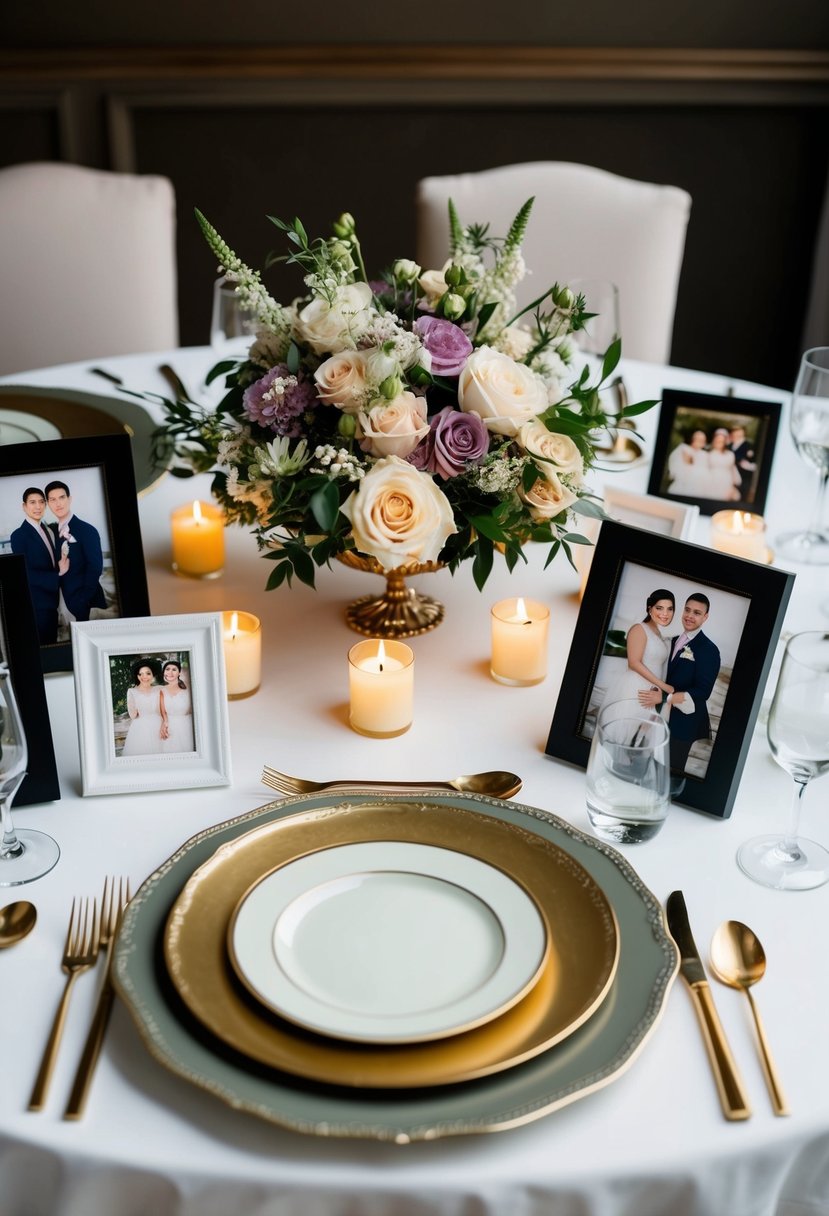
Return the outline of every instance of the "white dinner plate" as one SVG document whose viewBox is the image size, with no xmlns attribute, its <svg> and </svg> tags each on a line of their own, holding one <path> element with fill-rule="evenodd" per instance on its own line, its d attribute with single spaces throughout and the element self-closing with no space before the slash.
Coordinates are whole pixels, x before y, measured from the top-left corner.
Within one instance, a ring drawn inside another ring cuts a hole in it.
<svg viewBox="0 0 829 1216">
<path fill-rule="evenodd" d="M 45 418 L 12 409 L 0 409 L 0 445 L 23 443 L 58 439 L 62 437 L 61 429 Z"/>
<path fill-rule="evenodd" d="M 494 1018 L 523 998 L 538 977 L 548 950 L 548 930 L 536 903 L 518 883 L 494 866 L 453 850 L 405 842 L 381 841 L 348 844 L 304 856 L 266 875 L 241 899 L 228 928 L 228 950 L 239 978 L 262 1003 L 290 1021 L 331 1037 L 378 1043 L 418 1042 L 460 1033 Z"/>
</svg>

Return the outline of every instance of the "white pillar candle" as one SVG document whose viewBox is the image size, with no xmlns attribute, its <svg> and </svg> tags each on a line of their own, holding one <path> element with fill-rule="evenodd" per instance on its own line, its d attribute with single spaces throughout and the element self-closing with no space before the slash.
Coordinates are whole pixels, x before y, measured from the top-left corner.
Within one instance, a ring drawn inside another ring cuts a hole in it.
<svg viewBox="0 0 829 1216">
<path fill-rule="evenodd" d="M 399 735 L 409 729 L 413 716 L 413 696 L 414 654 L 410 647 L 400 641 L 372 639 L 358 643 L 349 652 L 350 726 L 358 733 L 377 738 L 387 738 Z"/>
<path fill-rule="evenodd" d="M 259 618 L 249 613 L 240 611 L 225 611 L 223 615 L 223 641 L 228 699 L 237 699 L 248 696 L 257 691 L 261 682 L 261 624 Z"/>
<path fill-rule="evenodd" d="M 766 525 L 762 516 L 735 510 L 724 510 L 713 515 L 711 523 L 711 544 L 714 549 L 740 557 L 765 563 L 769 560 L 766 544 Z"/>
<path fill-rule="evenodd" d="M 215 504 L 196 500 L 171 511 L 172 552 L 172 566 L 177 573 L 195 578 L 216 578 L 220 573 L 224 563 L 224 512 Z"/>
<path fill-rule="evenodd" d="M 549 609 L 541 602 L 519 598 L 500 601 L 491 610 L 492 649 L 491 674 L 497 682 L 518 686 L 533 685 L 544 681 L 547 671 L 547 641 Z"/>
</svg>

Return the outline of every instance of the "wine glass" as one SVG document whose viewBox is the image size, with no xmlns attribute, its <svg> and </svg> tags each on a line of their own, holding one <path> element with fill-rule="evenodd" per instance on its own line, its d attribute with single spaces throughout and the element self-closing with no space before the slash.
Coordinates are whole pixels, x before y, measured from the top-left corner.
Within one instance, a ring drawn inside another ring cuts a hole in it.
<svg viewBox="0 0 829 1216">
<path fill-rule="evenodd" d="M 0 843 L 0 886 L 16 886 L 35 880 L 51 870 L 60 856 L 59 847 L 51 837 L 44 833 L 32 830 L 15 830 L 11 814 L 11 804 L 26 774 L 28 751 L 25 735 L 11 681 L 8 665 L 3 662 L 0 666 L 0 817 L 2 823 L 2 839 Z"/>
<path fill-rule="evenodd" d="M 584 353 L 597 356 L 600 361 L 609 346 L 620 334 L 619 303 L 619 291 L 615 284 L 607 280 L 583 278 L 569 280 L 568 284 L 574 293 L 583 295 L 587 312 L 595 314 L 574 336 L 575 341 Z"/>
<path fill-rule="evenodd" d="M 788 642 L 768 719 L 768 737 L 773 757 L 795 780 L 795 792 L 788 834 L 757 837 L 743 844 L 736 855 L 742 870 L 761 884 L 783 890 L 802 890 L 814 888 L 829 881 L 829 851 L 818 843 L 798 837 L 798 826 L 803 795 L 810 780 L 829 771 L 829 632 L 811 631 L 793 635 Z"/>
<path fill-rule="evenodd" d="M 215 281 L 214 286 L 210 338 L 211 347 L 221 358 L 234 357 L 244 358 L 256 335 L 257 319 L 255 312 L 245 308 L 236 292 L 235 283 L 223 277 Z"/>
<path fill-rule="evenodd" d="M 822 527 L 825 492 L 829 476 L 829 347 L 818 347 L 806 351 L 802 356 L 799 373 L 792 396 L 790 418 L 790 429 L 799 456 L 820 474 L 820 485 L 811 523 L 807 531 L 785 533 L 778 538 L 778 551 L 784 557 L 794 561 L 813 564 L 829 563 L 829 531 Z"/>
</svg>

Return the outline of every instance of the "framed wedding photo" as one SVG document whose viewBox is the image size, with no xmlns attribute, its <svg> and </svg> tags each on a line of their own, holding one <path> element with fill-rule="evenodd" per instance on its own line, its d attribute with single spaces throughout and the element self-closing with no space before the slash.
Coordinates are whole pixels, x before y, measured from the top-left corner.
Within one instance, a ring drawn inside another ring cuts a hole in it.
<svg viewBox="0 0 829 1216">
<path fill-rule="evenodd" d="M 607 520 L 602 525 L 546 747 L 547 755 L 586 767 L 597 714 L 603 704 L 627 700 L 639 705 L 642 693 L 669 722 L 674 802 L 723 818 L 730 816 L 794 580 L 791 573 Z"/>
<path fill-rule="evenodd" d="M 75 622 L 71 626 L 83 796 L 227 785 L 232 780 L 221 613 Z"/>
<path fill-rule="evenodd" d="M 82 438 L 72 438 L 0 446 L 0 553 L 14 553 L 24 557 L 44 672 L 72 670 L 72 650 L 70 632 L 72 623 L 148 615 L 149 605 L 130 438 L 125 434 Z"/>
<path fill-rule="evenodd" d="M 26 738 L 28 754 L 27 773 L 14 800 L 14 807 L 57 800 L 61 797 L 37 633 L 24 560 L 21 555 L 7 554 L 0 557 L 0 659 L 8 664 Z"/>
<path fill-rule="evenodd" d="M 763 515 L 782 404 L 667 389 L 663 393 L 647 493 L 698 505 L 701 514 L 710 515 L 727 508 Z"/>
</svg>

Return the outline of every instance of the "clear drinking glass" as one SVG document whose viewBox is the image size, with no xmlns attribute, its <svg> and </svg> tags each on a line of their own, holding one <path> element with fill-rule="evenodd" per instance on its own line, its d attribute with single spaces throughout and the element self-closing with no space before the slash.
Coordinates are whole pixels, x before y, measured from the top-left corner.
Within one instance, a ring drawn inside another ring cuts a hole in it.
<svg viewBox="0 0 829 1216">
<path fill-rule="evenodd" d="M 241 357 L 246 354 L 256 335 L 257 321 L 256 314 L 245 308 L 236 292 L 234 283 L 228 281 L 223 277 L 215 281 L 214 286 L 210 337 L 211 347 L 219 357 Z"/>
<path fill-rule="evenodd" d="M 15 830 L 11 814 L 11 804 L 26 774 L 28 759 L 28 750 L 22 722 L 12 686 L 8 665 L 0 662 L 0 819 L 2 823 L 2 839 L 0 843 L 0 886 L 20 885 L 35 880 L 51 870 L 60 856 L 59 847 L 51 837 L 44 833 L 32 830 Z"/>
<path fill-rule="evenodd" d="M 613 340 L 620 336 L 620 321 L 619 292 L 617 286 L 609 280 L 577 278 L 569 281 L 568 285 L 574 293 L 584 295 L 587 312 L 597 314 L 588 321 L 583 329 L 573 335 L 581 351 L 601 358 Z"/>
<path fill-rule="evenodd" d="M 829 635 L 821 630 L 794 634 L 789 640 L 769 713 L 767 732 L 773 758 L 793 777 L 795 788 L 789 831 L 784 835 L 768 835 L 754 838 L 742 845 L 737 854 L 738 864 L 745 873 L 763 885 L 784 890 L 812 889 L 829 881 L 829 851 L 820 844 L 798 837 L 798 829 L 804 791 L 812 779 L 829 771 Z"/>
<path fill-rule="evenodd" d="M 670 776 L 669 731 L 666 721 L 657 713 L 641 707 L 637 700 L 625 700 L 603 706 L 599 711 L 587 766 L 587 809 L 592 827 L 600 838 L 617 843 L 638 843 L 651 839 L 659 832 L 667 816 L 670 803 Z"/>
<path fill-rule="evenodd" d="M 803 355 L 791 402 L 790 413 L 790 430 L 799 455 L 807 465 L 817 470 L 820 478 L 819 490 L 810 525 L 806 531 L 785 533 L 776 539 L 779 554 L 790 560 L 813 564 L 829 563 L 829 531 L 822 525 L 826 486 L 829 481 L 829 347 L 818 347 L 806 351 Z"/>
</svg>

